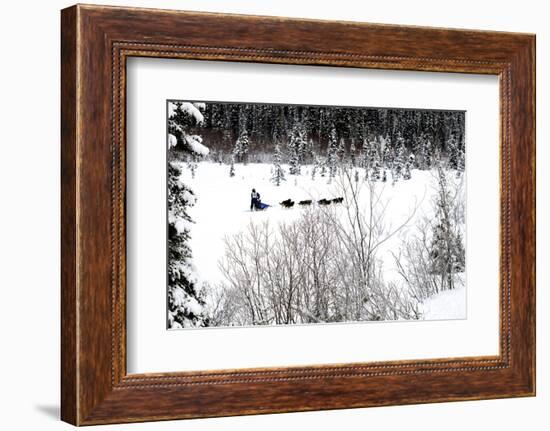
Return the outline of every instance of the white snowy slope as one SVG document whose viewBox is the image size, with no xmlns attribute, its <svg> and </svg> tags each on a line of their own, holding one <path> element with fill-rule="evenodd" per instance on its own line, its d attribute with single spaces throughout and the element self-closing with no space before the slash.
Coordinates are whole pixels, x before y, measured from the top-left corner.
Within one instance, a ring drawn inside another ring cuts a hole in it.
<svg viewBox="0 0 550 431">
<path fill-rule="evenodd" d="M 423 312 L 425 320 L 442 320 L 461 319 L 466 318 L 466 288 L 464 287 L 454 289 L 441 292 L 427 299 L 423 304 Z"/>
</svg>

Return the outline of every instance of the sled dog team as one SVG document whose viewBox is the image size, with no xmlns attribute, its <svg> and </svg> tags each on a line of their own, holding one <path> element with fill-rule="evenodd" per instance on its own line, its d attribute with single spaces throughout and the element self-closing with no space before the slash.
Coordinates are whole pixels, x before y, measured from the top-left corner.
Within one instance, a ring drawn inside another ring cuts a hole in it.
<svg viewBox="0 0 550 431">
<path fill-rule="evenodd" d="M 270 205 L 261 202 L 261 198 L 259 193 L 253 188 L 251 192 L 251 197 L 250 210 L 263 210 L 269 207 Z M 338 197 L 331 199 L 326 199 L 324 198 L 317 201 L 317 205 L 327 205 L 341 203 L 343 202 L 343 197 Z M 292 208 L 296 202 L 289 198 L 279 203 L 284 208 Z M 302 200 L 298 202 L 298 205 L 303 206 L 307 206 L 312 204 L 313 200 L 310 199 L 306 200 Z"/>
<path fill-rule="evenodd" d="M 336 198 L 330 199 L 326 199 L 324 198 L 317 201 L 318 206 L 319 205 L 328 205 L 332 204 L 341 203 L 343 202 L 343 197 L 338 197 Z M 289 208 L 293 207 L 295 203 L 292 199 L 287 199 L 281 202 L 279 204 L 285 208 Z M 314 202 L 310 199 L 308 200 L 302 200 L 298 202 L 298 205 L 303 206 L 307 206 L 312 204 Z"/>
</svg>

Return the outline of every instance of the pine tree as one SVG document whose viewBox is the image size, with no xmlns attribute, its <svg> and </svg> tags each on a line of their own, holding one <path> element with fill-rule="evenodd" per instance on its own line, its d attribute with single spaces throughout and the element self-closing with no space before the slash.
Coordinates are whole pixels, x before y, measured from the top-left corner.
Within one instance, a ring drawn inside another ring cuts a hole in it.
<svg viewBox="0 0 550 431">
<path fill-rule="evenodd" d="M 249 141 L 248 134 L 245 128 L 243 128 L 240 133 L 235 145 L 234 151 L 234 155 L 237 161 L 246 164 L 248 161 L 249 145 Z"/>
<path fill-rule="evenodd" d="M 408 158 L 404 168 L 403 175 L 404 180 L 410 180 L 411 178 L 411 171 L 414 165 L 415 156 L 411 153 Z"/>
<path fill-rule="evenodd" d="M 464 172 L 465 166 L 464 142 L 462 138 L 460 142 L 451 134 L 448 145 L 448 151 L 450 152 L 449 159 L 449 167 L 456 170 L 456 176 L 458 177 Z"/>
<path fill-rule="evenodd" d="M 361 159 L 360 163 L 362 168 L 366 170 L 368 170 L 369 166 L 369 143 L 368 139 L 365 135 L 362 142 L 361 155 Z"/>
<path fill-rule="evenodd" d="M 449 168 L 455 170 L 458 168 L 459 160 L 458 162 L 459 156 L 459 151 L 458 144 L 454 135 L 455 134 L 451 134 L 447 142 L 447 152 L 448 156 Z"/>
<path fill-rule="evenodd" d="M 321 177 L 325 177 L 326 175 L 326 169 L 327 163 L 326 159 L 323 159 L 319 158 L 320 162 L 320 175 Z"/>
<path fill-rule="evenodd" d="M 385 167 L 391 170 L 393 169 L 393 164 L 395 156 L 394 152 L 395 149 L 391 140 L 388 133 L 383 137 L 379 138 L 381 144 L 384 148 L 383 158 L 383 162 Z"/>
<path fill-rule="evenodd" d="M 433 148 L 430 140 L 424 137 L 423 142 L 421 154 L 422 156 L 422 163 L 423 169 L 431 169 L 433 164 Z"/>
<path fill-rule="evenodd" d="M 281 182 L 286 180 L 284 170 L 281 165 L 282 156 L 279 144 L 276 144 L 275 150 L 272 171 L 272 175 L 271 180 L 276 186 L 280 186 Z"/>
<path fill-rule="evenodd" d="M 193 221 L 188 213 L 188 209 L 194 205 L 197 199 L 192 189 L 181 181 L 180 177 L 182 173 L 180 159 L 186 157 L 194 162 L 198 157 L 206 156 L 210 150 L 203 144 L 200 136 L 189 133 L 189 128 L 203 124 L 204 117 L 199 108 L 204 108 L 204 104 L 180 103 L 170 103 L 168 125 L 170 141 L 177 144 L 169 147 L 168 180 L 168 292 L 168 324 L 170 328 L 208 326 L 208 318 L 205 308 L 205 301 L 202 286 L 196 275 L 192 259 L 192 253 L 189 243 L 191 236 L 191 228 Z"/>
<path fill-rule="evenodd" d="M 337 169 L 338 159 L 338 141 L 335 127 L 333 126 L 330 133 L 329 139 L 329 143 L 327 149 L 327 163 L 329 171 L 329 178 L 335 177 Z"/>
<path fill-rule="evenodd" d="M 368 162 L 368 166 L 367 170 L 371 173 L 366 175 L 366 179 L 369 178 L 374 181 L 379 181 L 381 178 L 381 166 L 380 159 L 378 153 L 376 149 L 376 144 L 372 143 L 372 145 L 369 150 Z"/>
<path fill-rule="evenodd" d="M 382 160 L 382 165 L 386 168 L 388 168 L 390 165 L 390 149 L 389 145 L 386 144 L 384 147 L 383 155 Z"/>
<path fill-rule="evenodd" d="M 308 139 L 307 142 L 305 154 L 305 160 L 312 161 L 314 161 L 315 160 L 315 156 L 314 143 L 312 139 Z"/>
<path fill-rule="evenodd" d="M 406 162 L 405 157 L 405 147 L 404 140 L 399 133 L 396 142 L 396 153 L 392 165 L 393 169 L 392 174 L 393 184 L 395 184 L 404 174 Z"/>
<path fill-rule="evenodd" d="M 289 173 L 292 175 L 300 175 L 301 171 L 301 164 L 305 158 L 305 153 L 307 145 L 307 141 L 305 137 L 305 130 L 303 126 L 300 122 L 296 122 L 292 128 L 287 147 L 288 148 L 289 166 L 290 164 Z"/>
<path fill-rule="evenodd" d="M 321 157 L 314 157 L 314 162 L 311 173 L 311 180 L 315 180 L 316 175 L 318 172 L 322 176 L 324 176 L 324 170 L 323 172 L 324 166 L 323 161 Z"/>
<path fill-rule="evenodd" d="M 375 157 L 375 158 L 372 164 L 372 168 L 370 176 L 370 179 L 374 181 L 379 181 L 381 178 L 381 166 L 378 157 Z"/>
<path fill-rule="evenodd" d="M 438 166 L 438 192 L 435 204 L 436 206 L 435 222 L 432 228 L 432 239 L 429 252 L 429 256 L 431 261 L 431 269 L 434 274 L 440 275 L 440 290 L 454 289 L 454 284 L 453 273 L 464 271 L 465 254 L 461 236 L 456 232 L 456 228 L 453 224 L 451 216 L 452 205 L 450 193 L 448 189 L 446 176 L 441 166 Z"/>
</svg>

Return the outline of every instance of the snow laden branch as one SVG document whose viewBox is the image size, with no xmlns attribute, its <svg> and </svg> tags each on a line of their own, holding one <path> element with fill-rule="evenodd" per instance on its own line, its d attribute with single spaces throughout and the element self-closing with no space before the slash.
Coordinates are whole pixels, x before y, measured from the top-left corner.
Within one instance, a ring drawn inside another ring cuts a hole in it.
<svg viewBox="0 0 550 431">
<path fill-rule="evenodd" d="M 168 206 L 169 210 L 168 219 L 168 328 L 177 328 L 204 326 L 209 323 L 205 311 L 205 293 L 197 274 L 190 245 L 192 227 L 194 222 L 189 215 L 189 208 L 196 204 L 197 198 L 193 190 L 181 180 L 183 163 L 187 162 L 193 171 L 197 159 L 208 154 L 208 148 L 203 144 L 201 136 L 189 132 L 196 126 L 202 124 L 204 119 L 200 109 L 204 109 L 204 105 L 182 102 L 168 103 L 168 127 L 169 131 L 168 140 Z"/>
</svg>

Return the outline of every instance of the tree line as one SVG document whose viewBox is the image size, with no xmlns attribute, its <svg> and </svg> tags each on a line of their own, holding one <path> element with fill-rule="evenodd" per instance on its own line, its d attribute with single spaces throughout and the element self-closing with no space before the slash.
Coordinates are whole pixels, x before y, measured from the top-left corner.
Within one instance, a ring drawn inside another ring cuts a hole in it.
<svg viewBox="0 0 550 431">
<path fill-rule="evenodd" d="M 212 158 L 225 163 L 238 162 L 271 162 L 277 144 L 285 149 L 285 161 L 297 166 L 296 158 L 301 157 L 305 163 L 315 162 L 315 156 L 325 156 L 335 141 L 340 152 L 346 154 L 351 158 L 356 158 L 362 153 L 374 150 L 394 155 L 400 148 L 408 154 L 414 154 L 417 161 L 415 167 L 421 169 L 431 169 L 430 158 L 443 157 L 449 160 L 453 168 L 464 169 L 465 112 L 459 111 L 327 106 L 229 103 L 207 102 L 200 133 L 208 143 Z M 384 154 L 378 154 L 382 160 Z"/>
</svg>

